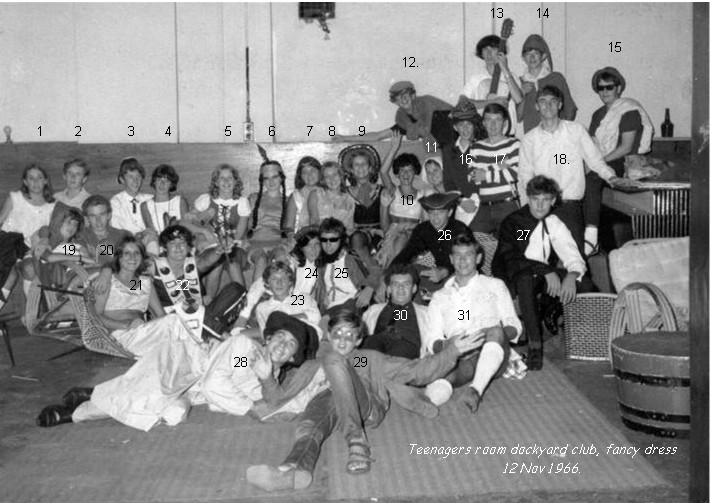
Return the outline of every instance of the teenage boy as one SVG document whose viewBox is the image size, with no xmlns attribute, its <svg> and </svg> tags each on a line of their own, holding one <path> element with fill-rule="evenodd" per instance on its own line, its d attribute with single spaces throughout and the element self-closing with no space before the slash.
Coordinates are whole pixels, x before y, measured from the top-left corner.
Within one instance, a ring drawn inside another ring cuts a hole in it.
<svg viewBox="0 0 712 503">
<path fill-rule="evenodd" d="M 112 218 L 112 207 L 109 201 L 102 195 L 92 195 L 84 202 L 82 208 L 87 224 L 82 230 L 77 240 L 96 261 L 99 266 L 110 266 L 114 260 L 114 251 L 122 240 L 129 235 L 128 231 L 115 228 L 109 224 Z"/>
<path fill-rule="evenodd" d="M 416 96 L 416 91 L 413 83 L 406 81 L 400 81 L 393 84 L 389 90 L 390 102 L 398 106 L 395 118 L 395 126 L 376 132 L 365 133 L 364 135 L 337 135 L 332 138 L 336 141 L 376 141 L 390 138 L 393 131 L 397 131 L 404 135 L 410 140 L 422 139 L 426 142 L 439 142 L 438 146 L 450 143 L 454 139 L 452 133 L 447 125 L 447 113 L 454 107 L 440 99 L 430 95 Z M 432 145 L 430 151 L 435 151 L 436 146 Z"/>
<path fill-rule="evenodd" d="M 89 169 L 85 161 L 77 158 L 66 162 L 63 167 L 63 177 L 65 181 L 66 188 L 54 194 L 55 199 L 69 206 L 81 209 L 84 202 L 91 195 L 84 189 L 89 173 Z"/>
<path fill-rule="evenodd" d="M 457 360 L 458 356 L 474 349 L 478 343 L 475 334 L 454 336 L 440 353 L 413 360 L 389 356 L 375 351 L 357 349 L 363 338 L 362 322 L 357 312 L 339 309 L 329 321 L 329 336 L 332 349 L 320 358 L 330 389 L 323 391 L 309 402 L 296 429 L 296 439 L 288 456 L 280 466 L 259 465 L 249 466 L 246 475 L 248 482 L 266 491 L 307 488 L 311 484 L 322 443 L 338 425 L 347 442 L 349 453 L 346 469 L 351 475 L 368 472 L 371 466 L 370 447 L 365 434 L 365 426 L 377 427 L 383 420 L 393 400 L 408 410 L 431 418 L 437 416 L 438 410 L 422 396 L 421 391 L 410 386 L 423 386 L 448 372 Z"/>
<path fill-rule="evenodd" d="M 523 137 L 520 152 L 519 179 L 519 191 L 522 205 L 527 204 L 526 186 L 535 175 L 542 175 L 554 179 L 562 190 L 562 201 L 556 210 L 556 214 L 568 227 L 582 254 L 584 253 L 584 225 L 582 201 L 585 193 L 585 168 L 584 163 L 610 185 L 614 186 L 623 183 L 614 171 L 604 160 L 600 151 L 596 146 L 583 125 L 559 118 L 563 98 L 560 90 L 553 86 L 546 86 L 537 92 L 536 106 L 541 118 L 541 123 Z"/>
<path fill-rule="evenodd" d="M 485 108 L 483 114 L 483 123 L 487 133 L 487 139 L 476 142 L 470 151 L 471 168 L 469 178 L 476 184 L 479 197 L 479 208 L 470 226 L 473 231 L 490 234 L 495 233 L 501 221 L 510 213 L 518 209 L 518 195 L 516 185 L 517 181 L 520 143 L 518 139 L 505 136 L 504 133 L 510 120 L 506 109 L 497 103 L 490 103 Z"/>
<path fill-rule="evenodd" d="M 418 200 L 427 214 L 428 220 L 417 225 L 414 229 L 408 242 L 403 249 L 393 260 L 392 264 L 409 263 L 419 255 L 429 253 L 431 263 L 420 271 L 421 278 L 427 278 L 430 287 L 440 283 L 452 273 L 454 269 L 450 259 L 450 244 L 453 237 L 461 233 L 472 233 L 465 224 L 453 218 L 454 209 L 457 205 L 460 194 L 458 192 L 434 193 Z"/>
<path fill-rule="evenodd" d="M 594 112 L 591 121 L 589 132 L 602 154 L 604 160 L 611 166 L 618 176 L 623 177 L 625 172 L 625 156 L 633 154 L 645 154 L 650 152 L 653 132 L 653 125 L 646 111 L 639 102 L 631 98 L 621 98 L 626 86 L 626 80 L 615 67 L 605 67 L 595 72 L 592 78 L 592 87 L 603 103 L 603 106 Z M 589 172 L 586 177 L 586 192 L 584 202 L 584 216 L 586 224 L 585 235 L 585 252 L 587 256 L 598 251 L 598 231 L 600 216 L 603 182 L 595 172 Z"/>
<path fill-rule="evenodd" d="M 469 178 L 473 165 L 471 150 L 475 141 L 485 138 L 487 134 L 482 123 L 481 117 L 472 103 L 465 101 L 458 104 L 450 115 L 451 125 L 458 135 L 457 139 L 453 144 L 444 146 L 442 155 L 443 163 L 443 186 L 446 191 L 459 191 L 463 197 L 468 198 L 477 193 L 478 188 L 474 179 Z"/>
<path fill-rule="evenodd" d="M 417 270 L 412 264 L 392 264 L 385 272 L 386 294 L 389 302 L 372 305 L 363 315 L 363 320 L 368 329 L 369 336 L 365 338 L 362 349 L 372 349 L 388 355 L 412 359 L 419 357 L 425 353 L 421 343 L 428 330 L 428 320 L 427 307 L 413 302 L 413 298 L 418 291 L 419 281 L 419 275 Z"/>
<path fill-rule="evenodd" d="M 140 207 L 142 203 L 152 198 L 151 194 L 139 193 L 146 175 L 144 167 L 134 158 L 126 158 L 121 163 L 117 180 L 124 187 L 123 191 L 113 196 L 110 201 L 112 210 L 111 225 L 116 228 L 125 230 L 133 234 L 139 234 L 145 231 L 146 227 L 141 214 Z"/>
<path fill-rule="evenodd" d="M 551 210 L 560 196 L 560 191 L 555 181 L 540 175 L 531 179 L 527 185 L 528 204 L 510 215 L 502 222 L 498 236 L 499 240 L 492 267 L 495 276 L 505 281 L 513 295 L 518 297 L 528 341 L 528 369 L 541 370 L 543 363 L 543 342 L 541 324 L 544 319 L 554 332 L 556 313 L 561 311 L 559 302 L 566 304 L 574 300 L 576 293 L 593 289 L 590 280 L 584 277 L 586 269 L 585 263 L 568 228 Z M 556 267 L 560 260 L 564 268 Z"/>
<path fill-rule="evenodd" d="M 456 367 L 446 377 L 433 383 L 426 388 L 426 394 L 436 406 L 445 403 L 452 394 L 452 388 L 470 384 L 460 399 L 473 413 L 477 412 L 486 389 L 493 378 L 500 376 L 505 372 L 509 358 L 510 343 L 518 341 L 523 326 L 516 314 L 510 293 L 503 281 L 479 274 L 477 268 L 483 256 L 480 246 L 469 233 L 453 236 L 450 257 L 456 274 L 446 282 L 443 288 L 434 293 L 428 308 L 430 327 L 425 344 L 427 351 L 436 353 L 442 350 L 444 341 L 459 334 L 475 334 L 478 342 L 476 351 L 466 357 L 460 358 Z"/>
<path fill-rule="evenodd" d="M 365 309 L 369 304 L 374 293 L 378 289 L 381 279 L 381 274 L 375 270 L 370 271 L 356 254 L 349 251 L 347 243 L 348 237 L 345 226 L 340 220 L 333 218 L 328 218 L 323 220 L 319 228 L 319 237 L 323 251 L 317 261 L 318 276 L 315 292 L 315 296 L 321 309 L 328 312 L 342 305 L 347 304 L 360 310 Z"/>
<path fill-rule="evenodd" d="M 523 134 L 527 133 L 539 124 L 540 118 L 536 106 L 537 91 L 545 86 L 550 85 L 557 87 L 563 93 L 563 102 L 560 117 L 565 120 L 574 121 L 577 111 L 577 106 L 571 95 L 566 79 L 561 73 L 553 71 L 553 62 L 548 45 L 544 39 L 538 34 L 532 34 L 525 41 L 522 48 L 522 58 L 527 66 L 527 70 L 520 78 L 522 88 L 523 100 L 519 103 L 517 108 Z"/>
</svg>

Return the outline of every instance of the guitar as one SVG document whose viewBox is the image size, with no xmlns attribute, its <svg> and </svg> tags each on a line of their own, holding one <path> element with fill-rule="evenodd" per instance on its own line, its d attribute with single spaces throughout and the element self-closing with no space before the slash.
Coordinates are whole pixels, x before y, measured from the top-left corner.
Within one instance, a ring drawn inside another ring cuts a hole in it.
<svg viewBox="0 0 712 503">
<path fill-rule="evenodd" d="M 487 98 L 488 100 L 496 98 L 501 74 L 501 68 L 499 64 L 496 64 L 493 71 L 492 78 L 490 79 L 484 79 L 479 86 L 480 92 L 488 89 Z M 514 25 L 512 19 L 508 18 L 504 20 L 500 35 L 499 52 L 504 52 L 506 49 L 506 45 L 507 39 L 511 36 Z M 480 96 L 485 94 L 481 92 Z"/>
</svg>

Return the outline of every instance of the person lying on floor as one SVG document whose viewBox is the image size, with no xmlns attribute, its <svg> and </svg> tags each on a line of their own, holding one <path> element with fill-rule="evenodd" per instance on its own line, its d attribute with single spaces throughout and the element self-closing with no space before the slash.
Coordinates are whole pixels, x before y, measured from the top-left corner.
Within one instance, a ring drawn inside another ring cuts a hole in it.
<svg viewBox="0 0 712 503">
<path fill-rule="evenodd" d="M 541 324 L 544 319 L 550 331 L 555 331 L 556 312 L 561 313 L 561 303 L 565 304 L 574 300 L 577 292 L 594 290 L 591 280 L 585 277 L 586 266 L 571 232 L 558 216 L 550 212 L 561 196 L 559 186 L 553 179 L 538 175 L 529 181 L 526 188 L 529 204 L 506 217 L 500 227 L 498 234 L 498 246 L 495 253 L 492 266 L 493 275 L 505 281 L 513 295 L 518 297 L 528 341 L 528 354 L 527 365 L 532 370 L 541 370 L 543 363 L 543 342 Z M 556 266 L 560 260 L 564 268 Z"/>
<path fill-rule="evenodd" d="M 436 291 L 428 307 L 430 327 L 424 344 L 427 352 L 439 353 L 442 349 L 445 340 L 462 333 L 472 334 L 477 340 L 476 351 L 460 359 L 455 369 L 443 378 L 426 387 L 426 395 L 437 406 L 449 401 L 453 388 L 469 384 L 469 388 L 459 398 L 473 413 L 477 412 L 484 393 L 491 380 L 504 374 L 509 361 L 510 343 L 517 341 L 522 331 L 522 325 L 517 315 L 508 289 L 502 280 L 485 276 L 477 272 L 483 258 L 483 252 L 478 242 L 468 233 L 453 236 L 450 258 L 455 270 L 454 276 L 447 281 L 441 290 Z"/>
<path fill-rule="evenodd" d="M 418 291 L 419 281 L 419 275 L 415 266 L 408 264 L 393 264 L 385 272 L 386 294 L 389 302 L 372 305 L 363 315 L 363 320 L 368 330 L 368 334 L 360 348 L 365 349 L 372 349 L 388 355 L 414 359 L 425 354 L 421 342 L 428 332 L 428 312 L 425 306 L 413 302 L 413 298 Z"/>
<path fill-rule="evenodd" d="M 210 410 L 244 416 L 260 399 L 285 404 L 292 398 L 296 399 L 309 381 L 302 379 L 297 386 L 286 379 L 290 370 L 315 357 L 318 345 L 315 329 L 295 318 L 280 312 L 270 314 L 265 330 L 266 342 L 262 344 L 243 335 L 230 337 L 221 342 L 212 339 L 210 343 L 197 344 L 193 339 L 166 341 L 134 364 L 126 373 L 92 388 L 74 388 L 65 393 L 62 404 L 50 405 L 42 409 L 36 421 L 38 426 L 49 427 L 71 422 L 113 418 L 129 426 L 146 431 L 162 421 L 171 427 L 185 420 L 192 405 L 207 404 Z"/>
<path fill-rule="evenodd" d="M 306 406 L 296 430 L 296 439 L 288 456 L 279 466 L 251 465 L 246 472 L 248 482 L 264 490 L 304 489 L 311 484 L 314 469 L 324 440 L 331 434 L 338 424 L 347 442 L 349 454 L 346 469 L 351 475 L 369 472 L 372 462 L 369 444 L 364 430 L 365 426 L 376 427 L 382 422 L 393 400 L 405 408 L 431 418 L 435 417 L 439 411 L 414 386 L 423 386 L 444 375 L 455 366 L 458 356 L 476 348 L 479 338 L 476 334 L 461 334 L 452 338 L 440 353 L 413 360 L 384 355 L 380 352 L 357 349 L 365 334 L 365 326 L 357 312 L 349 309 L 340 309 L 329 321 L 329 336 L 331 346 L 320 359 L 330 388 L 319 393 Z"/>
</svg>

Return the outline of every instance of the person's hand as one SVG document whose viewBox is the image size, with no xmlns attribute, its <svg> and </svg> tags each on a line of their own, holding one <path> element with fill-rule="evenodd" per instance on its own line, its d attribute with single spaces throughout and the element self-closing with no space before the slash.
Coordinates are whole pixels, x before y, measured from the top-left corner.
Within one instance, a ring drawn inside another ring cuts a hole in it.
<svg viewBox="0 0 712 503">
<path fill-rule="evenodd" d="M 435 283 L 439 283 L 449 275 L 449 271 L 445 268 L 441 267 L 442 268 L 435 268 L 427 269 L 421 272 L 421 276 L 425 276 Z"/>
<path fill-rule="evenodd" d="M 397 150 L 399 149 L 402 142 L 403 136 L 398 130 L 391 130 L 390 136 L 391 144 L 391 150 Z"/>
<path fill-rule="evenodd" d="M 469 333 L 460 333 L 454 336 L 450 339 L 460 355 L 476 349 L 482 345 L 485 336 L 485 332 L 481 330 Z"/>
<path fill-rule="evenodd" d="M 571 302 L 575 299 L 576 295 L 576 276 L 573 274 L 567 274 L 562 283 L 561 282 L 560 298 L 561 302 L 565 305 Z"/>
<path fill-rule="evenodd" d="M 523 94 L 528 94 L 535 91 L 535 86 L 532 82 L 524 81 L 526 82 L 522 82 L 522 90 Z"/>
<path fill-rule="evenodd" d="M 371 299 L 374 292 L 373 288 L 369 286 L 365 286 L 355 297 L 356 305 L 359 309 L 363 308 L 368 307 Z"/>
<path fill-rule="evenodd" d="M 44 252 L 48 251 L 52 251 L 49 245 L 41 242 L 35 246 L 32 253 L 34 258 L 40 258 Z"/>
<path fill-rule="evenodd" d="M 496 63 L 500 66 L 504 73 L 509 73 L 508 60 L 506 56 L 503 52 L 499 52 L 497 56 L 495 56 Z"/>
<path fill-rule="evenodd" d="M 485 169 L 478 168 L 471 170 L 468 176 L 468 180 L 476 184 L 480 184 L 486 181 L 487 172 Z"/>
<path fill-rule="evenodd" d="M 547 282 L 547 292 L 550 296 L 555 297 L 559 297 L 561 292 L 561 282 L 558 274 L 554 272 L 550 272 L 545 275 L 545 278 Z"/>
<path fill-rule="evenodd" d="M 269 378 L 273 370 L 273 363 L 267 352 L 266 347 L 253 351 L 249 364 L 256 376 L 261 380 L 265 380 Z"/>
<path fill-rule="evenodd" d="M 478 206 L 474 200 L 467 198 L 460 200 L 460 207 L 467 213 L 473 213 L 477 211 Z"/>
<path fill-rule="evenodd" d="M 136 318 L 130 322 L 127 328 L 129 330 L 139 327 L 145 323 L 144 320 L 140 319 L 141 318 Z"/>
<path fill-rule="evenodd" d="M 107 268 L 103 268 L 98 276 L 93 280 L 92 285 L 95 294 L 100 295 L 107 293 L 109 291 L 111 283 L 111 269 Z"/>
</svg>

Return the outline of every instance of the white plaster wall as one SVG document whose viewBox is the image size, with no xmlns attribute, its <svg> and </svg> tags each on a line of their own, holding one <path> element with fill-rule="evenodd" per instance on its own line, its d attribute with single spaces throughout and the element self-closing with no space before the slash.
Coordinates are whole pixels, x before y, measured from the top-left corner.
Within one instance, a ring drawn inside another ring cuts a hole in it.
<svg viewBox="0 0 712 503">
<path fill-rule="evenodd" d="M 551 45 L 556 70 L 565 74 L 580 109 L 578 119 L 586 125 L 599 102 L 589 85 L 593 70 L 608 65 L 617 66 L 629 81 L 625 95 L 641 100 L 658 129 L 665 107 L 670 107 L 677 137 L 689 134 L 691 110 L 691 4 L 687 3 L 336 3 L 336 19 L 330 20 L 331 40 L 326 41 L 317 23 L 308 24 L 298 19 L 297 2 L 285 3 L 162 3 L 0 4 L 0 127 L 11 124 L 15 141 L 152 142 L 177 142 L 176 120 L 180 117 L 180 142 L 242 142 L 242 124 L 245 119 L 245 45 L 251 46 L 251 113 L 259 142 L 325 140 L 332 124 L 339 133 L 357 133 L 360 125 L 371 131 L 391 126 L 396 108 L 388 101 L 387 88 L 397 80 L 412 80 L 421 94 L 433 94 L 453 104 L 476 63 L 473 50 L 479 37 L 500 31 L 502 19 L 492 19 L 491 8 L 501 8 L 516 24 L 510 43 L 510 65 L 517 75 L 525 69 L 520 57 L 522 41 L 531 33 L 542 33 Z M 610 54 L 608 42 L 621 41 L 624 52 Z M 403 57 L 415 57 L 417 68 L 404 68 Z M 536 8 L 549 8 L 549 19 L 538 19 Z M 82 125 L 82 138 L 75 137 L 74 125 Z M 135 126 L 136 136 L 128 137 L 127 125 Z M 232 137 L 223 135 L 226 125 L 232 126 Z M 267 133 L 270 125 L 276 126 L 274 138 Z M 307 125 L 315 126 L 307 137 Z M 173 135 L 163 134 L 169 125 Z M 37 135 L 41 123 L 43 136 Z"/>
</svg>

